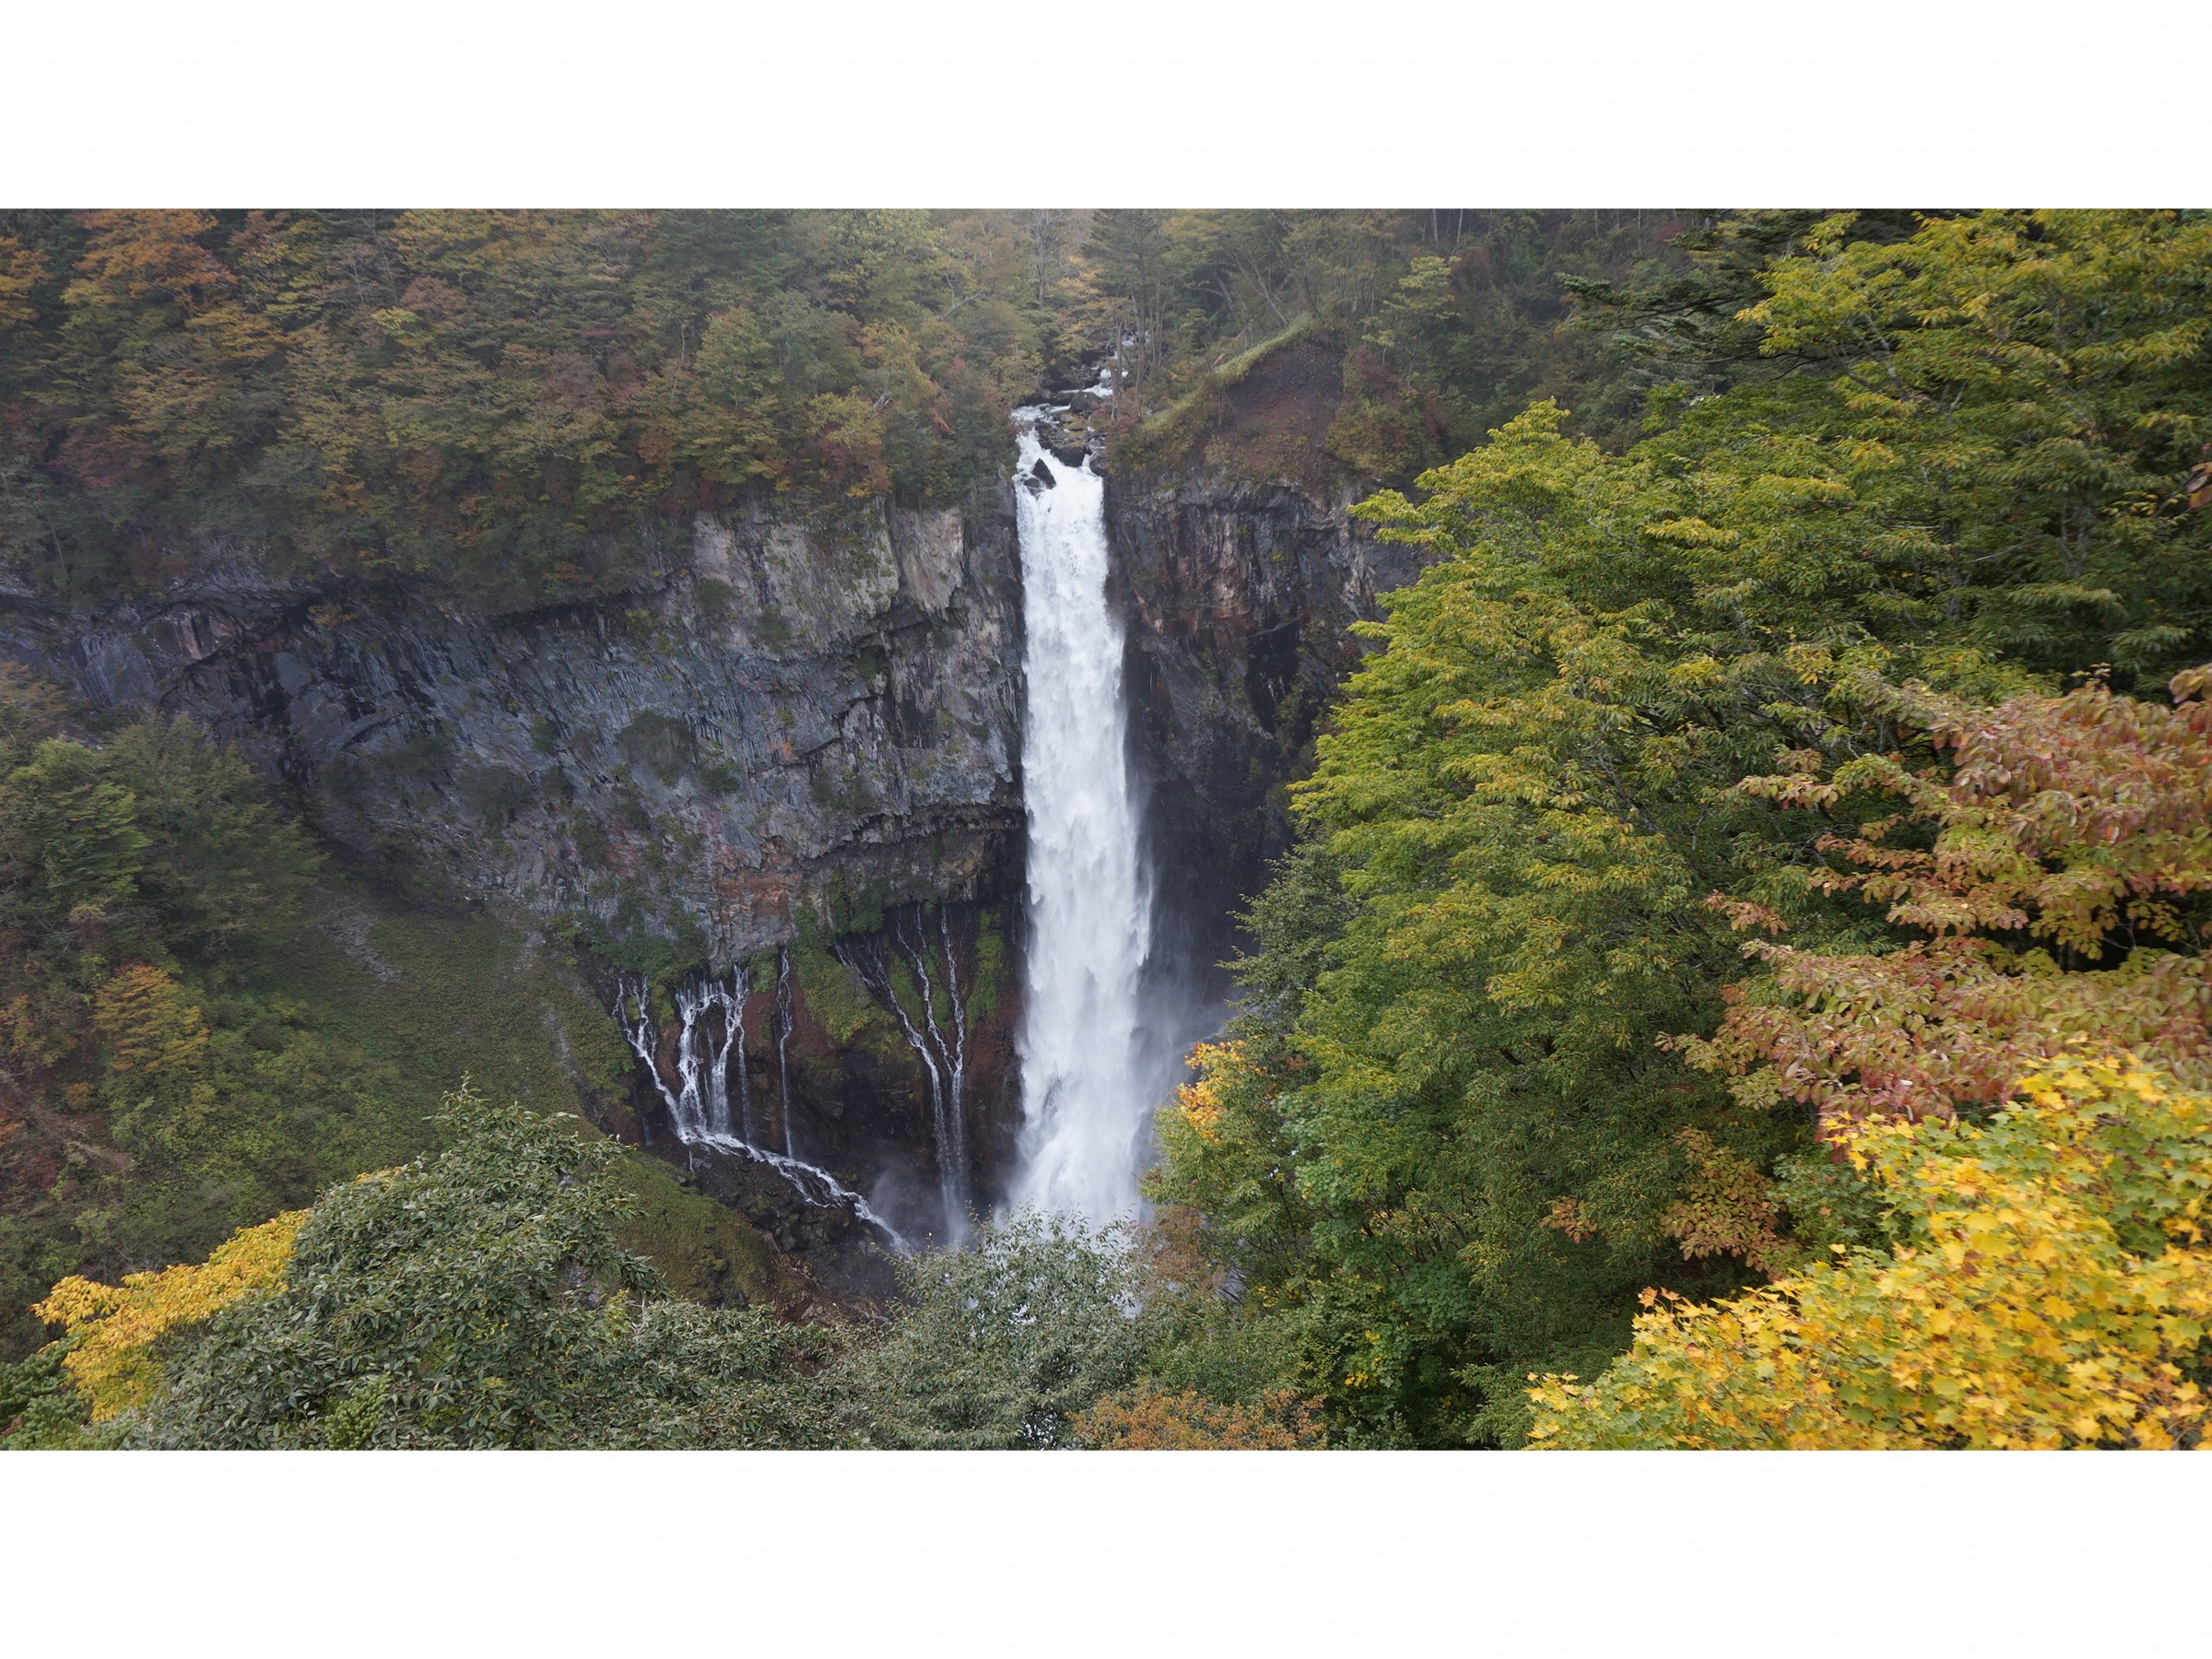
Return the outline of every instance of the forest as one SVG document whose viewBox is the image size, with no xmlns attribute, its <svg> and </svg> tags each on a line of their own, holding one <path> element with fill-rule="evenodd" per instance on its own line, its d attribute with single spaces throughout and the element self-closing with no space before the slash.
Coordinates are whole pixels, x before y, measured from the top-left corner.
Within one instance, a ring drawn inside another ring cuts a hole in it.
<svg viewBox="0 0 2212 1659">
<path fill-rule="evenodd" d="M 298 792 L 182 715 L 92 708 L 14 664 L 0 669 L 0 1417 L 8 1447 L 2159 1448 L 2204 1444 L 2212 1394 L 2212 217 L 2200 212 L 1488 212 L 0 213 L 0 578 L 24 605 L 114 604 L 252 546 L 355 607 L 406 587 L 468 615 L 535 615 L 624 589 L 644 550 L 699 511 L 767 500 L 830 525 L 869 501 L 954 505 L 1004 480 L 1013 406 L 1106 374 L 1115 394 L 1088 418 L 1110 483 L 1218 474 L 1332 490 L 1420 573 L 1387 594 L 1288 792 L 1296 841 L 1245 907 L 1234 1009 L 1158 1112 L 1146 1218 L 1109 1229 L 1029 1212 L 988 1217 L 962 1247 L 905 1254 L 879 1304 L 826 1309 L 725 1209 L 592 1121 L 631 1066 L 622 1032 L 524 929 L 347 857 Z M 1310 430 L 1241 424 L 1240 391 L 1296 374 L 1327 393 Z"/>
</svg>

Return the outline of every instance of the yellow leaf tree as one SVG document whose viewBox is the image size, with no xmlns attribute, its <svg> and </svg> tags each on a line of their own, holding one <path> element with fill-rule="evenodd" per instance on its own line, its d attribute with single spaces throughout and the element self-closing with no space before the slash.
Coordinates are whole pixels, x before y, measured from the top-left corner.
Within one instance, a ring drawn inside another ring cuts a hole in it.
<svg viewBox="0 0 2212 1659">
<path fill-rule="evenodd" d="M 1838 1249 L 1836 1260 L 1732 1300 L 1705 1306 L 1648 1293 L 1632 1350 L 1588 1385 L 1567 1374 L 1535 1379 L 1533 1443 L 1559 1448 L 2177 1448 L 2204 1443 L 2212 1324 L 2212 1095 L 2190 1091 L 2122 1056 L 2061 1061 L 2022 1083 L 2020 1102 L 1986 1123 L 1865 1122 L 1844 1134 L 1845 1155 L 1885 1191 L 1911 1231 L 1889 1253 Z"/>
<path fill-rule="evenodd" d="M 127 1276 L 119 1288 L 72 1276 L 60 1281 L 33 1312 L 49 1324 L 63 1325 L 74 1343 L 63 1361 L 89 1405 L 92 1419 L 100 1422 L 151 1397 L 162 1379 L 155 1346 L 171 1332 L 203 1322 L 241 1297 L 283 1284 L 297 1232 L 311 1212 L 299 1209 L 239 1231 L 203 1262 Z"/>
</svg>

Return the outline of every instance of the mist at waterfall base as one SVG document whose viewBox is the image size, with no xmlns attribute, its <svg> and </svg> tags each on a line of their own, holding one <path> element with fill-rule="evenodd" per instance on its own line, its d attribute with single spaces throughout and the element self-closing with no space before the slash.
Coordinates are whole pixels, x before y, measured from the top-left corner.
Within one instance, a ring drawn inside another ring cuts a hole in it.
<svg viewBox="0 0 2212 1659">
<path fill-rule="evenodd" d="M 1047 453 L 1036 430 L 1044 408 L 1016 411 L 1018 442 L 1016 500 L 1024 593 L 1026 701 L 1022 767 L 1027 818 L 1029 933 L 1022 1020 L 1017 1041 L 1023 1114 L 1012 1203 L 1100 1223 L 1141 1212 L 1137 1179 L 1149 1153 L 1149 1118 L 1172 1081 L 1175 1053 L 1163 1054 L 1144 1015 L 1153 900 L 1143 861 L 1138 804 L 1128 771 L 1124 627 L 1109 603 L 1104 481 L 1085 460 L 1072 466 Z"/>
</svg>

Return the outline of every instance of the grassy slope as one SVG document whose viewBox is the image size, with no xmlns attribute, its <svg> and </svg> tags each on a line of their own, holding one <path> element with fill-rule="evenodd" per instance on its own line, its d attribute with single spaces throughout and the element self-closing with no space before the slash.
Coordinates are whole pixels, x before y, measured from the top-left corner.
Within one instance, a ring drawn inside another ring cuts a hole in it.
<svg viewBox="0 0 2212 1659">
<path fill-rule="evenodd" d="M 0 1346 L 14 1352 L 36 1344 L 39 1329 L 19 1309 L 63 1274 L 78 1270 L 103 1277 L 199 1257 L 230 1231 L 366 1171 L 389 1166 L 443 1144 L 434 1115 L 441 1095 L 465 1077 L 484 1095 L 579 1116 L 579 1132 L 590 1135 L 588 1098 L 618 1098 L 627 1086 L 629 1056 L 618 1030 L 560 957 L 515 923 L 477 907 L 402 906 L 339 880 L 316 898 L 311 920 L 255 931 L 227 951 L 206 1001 L 212 1021 L 271 1050 L 270 1121 L 258 1145 L 276 1148 L 249 1185 L 167 1171 L 145 1157 L 115 1174 L 95 1119 L 46 1117 L 63 1126 L 62 1179 L 47 1191 L 18 1189 L 0 1215 L 5 1300 Z M 759 1234 L 718 1203 L 686 1189 L 665 1163 L 632 1151 L 618 1171 L 639 1205 L 625 1242 L 653 1258 L 677 1294 L 700 1299 L 788 1302 L 796 1288 Z M 73 1158 L 69 1139 L 98 1156 Z"/>
<path fill-rule="evenodd" d="M 332 945 L 331 930 L 270 957 L 270 968 L 343 1022 L 360 1046 L 390 1064 L 394 1082 L 376 1123 L 359 1124 L 337 1177 L 399 1160 L 440 1138 L 430 1116 L 441 1095 L 466 1077 L 480 1094 L 582 1117 L 590 1135 L 588 1094 L 618 1097 L 626 1088 L 631 1058 L 616 1025 L 562 961 L 524 929 L 482 911 L 383 909 L 367 929 L 367 942 L 386 972 Z M 618 1171 L 641 1208 L 625 1227 L 627 1243 L 652 1257 L 677 1294 L 705 1300 L 724 1300 L 733 1288 L 751 1300 L 775 1300 L 792 1289 L 767 1244 L 752 1228 L 718 1204 L 683 1187 L 666 1164 L 633 1151 Z"/>
</svg>

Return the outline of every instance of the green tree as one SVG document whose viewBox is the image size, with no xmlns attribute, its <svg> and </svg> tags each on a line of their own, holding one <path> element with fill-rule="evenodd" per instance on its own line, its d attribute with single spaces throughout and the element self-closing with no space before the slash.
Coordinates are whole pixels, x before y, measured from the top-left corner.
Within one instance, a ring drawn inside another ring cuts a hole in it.
<svg viewBox="0 0 2212 1659">
<path fill-rule="evenodd" d="M 109 774 L 133 796 L 135 821 L 149 841 L 137 877 L 138 892 L 172 946 L 206 956 L 261 914 L 295 906 L 321 870 L 322 858 L 300 825 L 279 815 L 264 783 L 238 756 L 214 740 L 203 726 L 184 717 L 153 715 L 124 728 L 102 752 Z"/>
<path fill-rule="evenodd" d="M 128 903 L 136 894 L 136 879 L 149 841 L 135 822 L 134 794 L 106 774 L 100 755 L 79 744 L 49 738 L 0 782 L 0 882 L 6 883 L 8 919 L 16 924 L 43 930 L 59 926 L 79 912 L 99 915 Z"/>
<path fill-rule="evenodd" d="M 1078 1221 L 1025 1212 L 985 1229 L 959 1251 L 923 1255 L 901 1265 L 905 1306 L 889 1331 L 846 1363 L 843 1385 L 864 1403 L 875 1443 L 918 1448 L 1042 1449 L 1066 1442 L 1069 1419 L 1110 1391 L 1132 1382 L 1158 1328 L 1142 1305 L 1142 1268 L 1117 1232 L 1090 1230 Z"/>
<path fill-rule="evenodd" d="M 1851 215 L 1821 222 L 1807 234 L 1806 252 L 1775 262 L 1762 276 L 1770 295 L 1745 316 L 1762 330 L 1761 351 L 1792 355 L 1821 372 L 1821 396 L 1798 417 L 1838 448 L 1857 451 L 1853 482 L 1885 521 L 1929 526 L 1928 595 L 1979 644 L 2041 670 L 2074 671 L 2100 662 L 2153 684 L 2206 654 L 2212 612 L 2212 524 L 2186 506 L 2182 481 L 2212 432 L 2212 217 L 2165 213 L 1990 213 L 1931 218 L 1908 241 L 1862 241 Z"/>
<path fill-rule="evenodd" d="M 806 1372 L 826 1347 L 821 1333 L 748 1310 L 712 1310 L 668 1300 L 647 1262 L 617 1245 L 613 1226 L 629 1204 L 607 1172 L 617 1149 L 579 1137 L 555 1118 L 487 1105 L 464 1089 L 448 1100 L 458 1142 L 449 1150 L 331 1189 L 300 1229 L 281 1288 L 229 1303 L 170 1361 L 167 1386 L 135 1418 L 127 1443 L 177 1446 L 543 1446 L 802 1443 L 828 1433 L 829 1418 L 808 1399 Z"/>
<path fill-rule="evenodd" d="M 2018 684 L 1969 650 L 1915 646 L 1890 614 L 1885 533 L 1817 442 L 1749 426 L 1712 441 L 1691 467 L 1656 443 L 1625 460 L 1563 435 L 1558 408 L 1540 405 L 1452 466 L 1424 476 L 1419 505 L 1386 492 L 1360 511 L 1436 560 L 1372 631 L 1385 645 L 1354 677 L 1297 804 L 1315 841 L 1253 914 L 1263 949 L 1246 972 L 1260 997 L 1212 1076 L 1219 1120 L 1170 1113 L 1156 1196 L 1202 1213 L 1213 1249 L 1306 1324 L 1307 1376 L 1347 1437 L 1429 1443 L 1514 1435 L 1520 1375 L 1541 1354 L 1602 1352 L 1624 1339 L 1633 1294 L 1648 1283 L 1712 1286 L 1763 1250 L 1757 1230 L 1715 1235 L 1712 1223 L 1806 1128 L 1743 1108 L 1661 1044 L 1675 1033 L 1712 1029 L 1738 950 L 1711 892 L 1786 911 L 1819 936 L 1865 924 L 1804 878 L 1825 865 L 1818 816 L 1799 805 L 1745 796 L 1734 785 L 1803 750 L 1848 754 L 1882 735 L 1851 678 L 1917 668 L 1957 686 Z"/>
</svg>

